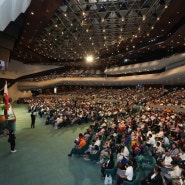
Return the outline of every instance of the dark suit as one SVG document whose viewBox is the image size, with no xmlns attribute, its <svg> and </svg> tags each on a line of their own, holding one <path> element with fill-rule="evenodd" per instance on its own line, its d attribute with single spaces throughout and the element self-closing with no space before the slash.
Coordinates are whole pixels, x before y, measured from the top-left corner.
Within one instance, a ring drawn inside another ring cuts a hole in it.
<svg viewBox="0 0 185 185">
<path fill-rule="evenodd" d="M 11 151 L 14 151 L 15 149 L 15 140 L 16 138 L 14 133 L 12 131 L 9 135 L 8 141 L 10 144 Z"/>
<path fill-rule="evenodd" d="M 101 167 L 102 178 L 103 177 L 105 177 L 105 169 L 112 169 L 114 166 L 114 160 L 110 160 L 106 163 L 103 163 Z"/>
<path fill-rule="evenodd" d="M 31 128 L 34 128 L 35 126 L 35 120 L 36 118 L 33 112 L 31 114 Z"/>
<path fill-rule="evenodd" d="M 141 181 L 141 185 L 163 185 L 163 179 L 160 173 L 158 173 L 152 180 L 151 178 L 154 173 L 153 171 L 149 173 L 147 177 L 143 180 Z"/>
</svg>

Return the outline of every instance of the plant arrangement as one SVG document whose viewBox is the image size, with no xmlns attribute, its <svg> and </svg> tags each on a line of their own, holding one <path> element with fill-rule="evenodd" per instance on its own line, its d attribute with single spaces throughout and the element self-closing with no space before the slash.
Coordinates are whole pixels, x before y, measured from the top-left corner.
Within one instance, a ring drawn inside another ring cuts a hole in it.
<svg viewBox="0 0 185 185">
<path fill-rule="evenodd" d="M 6 106 L 5 104 L 0 104 L 0 109 L 3 110 L 7 107 Z"/>
</svg>

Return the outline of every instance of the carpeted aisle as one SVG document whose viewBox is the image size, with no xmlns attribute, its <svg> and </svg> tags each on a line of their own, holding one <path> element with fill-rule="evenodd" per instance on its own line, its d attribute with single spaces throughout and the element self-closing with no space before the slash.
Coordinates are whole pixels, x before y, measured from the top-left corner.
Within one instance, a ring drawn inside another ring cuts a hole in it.
<svg viewBox="0 0 185 185">
<path fill-rule="evenodd" d="M 100 166 L 93 162 L 83 160 L 82 158 L 75 157 L 69 158 L 67 155 L 71 149 L 74 145 L 73 142 L 74 140 L 80 132 L 84 132 L 89 125 L 83 125 L 63 128 L 58 130 L 53 129 L 51 125 L 44 125 L 44 119 L 40 118 L 37 115 L 36 122 L 36 127 L 33 129 L 30 128 L 30 114 L 27 112 L 26 105 L 22 105 L 14 104 L 13 109 L 16 115 L 17 120 L 16 133 L 17 138 L 16 140 L 17 152 L 11 154 L 9 144 L 7 141 L 7 137 L 0 138 L 0 185 L 70 185 L 93 185 L 95 184 L 100 185 L 104 184 L 100 176 Z"/>
</svg>

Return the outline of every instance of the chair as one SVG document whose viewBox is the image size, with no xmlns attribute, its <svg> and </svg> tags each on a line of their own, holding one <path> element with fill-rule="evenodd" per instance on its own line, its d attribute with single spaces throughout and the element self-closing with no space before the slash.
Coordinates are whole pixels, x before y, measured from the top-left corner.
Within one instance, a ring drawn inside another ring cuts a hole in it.
<svg viewBox="0 0 185 185">
<path fill-rule="evenodd" d="M 86 143 L 83 147 L 76 152 L 77 155 L 83 155 L 84 153 L 88 148 L 88 144 Z"/>
<path fill-rule="evenodd" d="M 144 160 L 142 164 L 141 165 L 143 170 L 147 170 L 148 171 L 153 169 L 156 165 L 156 161 L 155 157 L 150 157 L 152 158 L 147 161 L 148 160 Z"/>
<path fill-rule="evenodd" d="M 105 175 L 111 175 L 113 178 L 116 174 L 117 170 L 117 163 L 115 160 L 114 167 L 111 169 L 105 169 Z"/>
<path fill-rule="evenodd" d="M 90 154 L 89 158 L 90 158 L 91 161 L 97 161 L 99 158 L 100 154 L 100 150 L 95 154 Z"/>
</svg>

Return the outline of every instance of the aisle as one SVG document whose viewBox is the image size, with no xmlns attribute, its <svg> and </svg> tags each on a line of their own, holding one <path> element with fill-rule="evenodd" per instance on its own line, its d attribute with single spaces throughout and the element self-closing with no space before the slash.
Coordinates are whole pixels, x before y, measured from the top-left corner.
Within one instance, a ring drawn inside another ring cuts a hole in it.
<svg viewBox="0 0 185 185">
<path fill-rule="evenodd" d="M 95 163 L 89 161 L 85 161 L 81 158 L 74 157 L 70 158 L 67 155 L 73 146 L 73 142 L 74 140 L 80 132 L 84 132 L 89 125 L 82 125 L 64 128 L 57 130 L 53 129 L 51 125 L 44 125 L 44 119 L 37 117 L 36 120 L 36 127 L 33 129 L 30 128 L 30 113 L 27 112 L 26 105 L 18 105 L 16 104 L 12 106 L 17 118 L 16 125 L 16 137 L 17 135 L 16 143 L 18 152 L 14 153 L 10 153 L 9 144 L 6 137 L 0 139 L 0 184 L 5 185 L 43 185 L 41 184 L 50 185 L 93 185 L 95 184 L 100 185 L 104 184 L 100 177 L 100 167 Z"/>
</svg>

